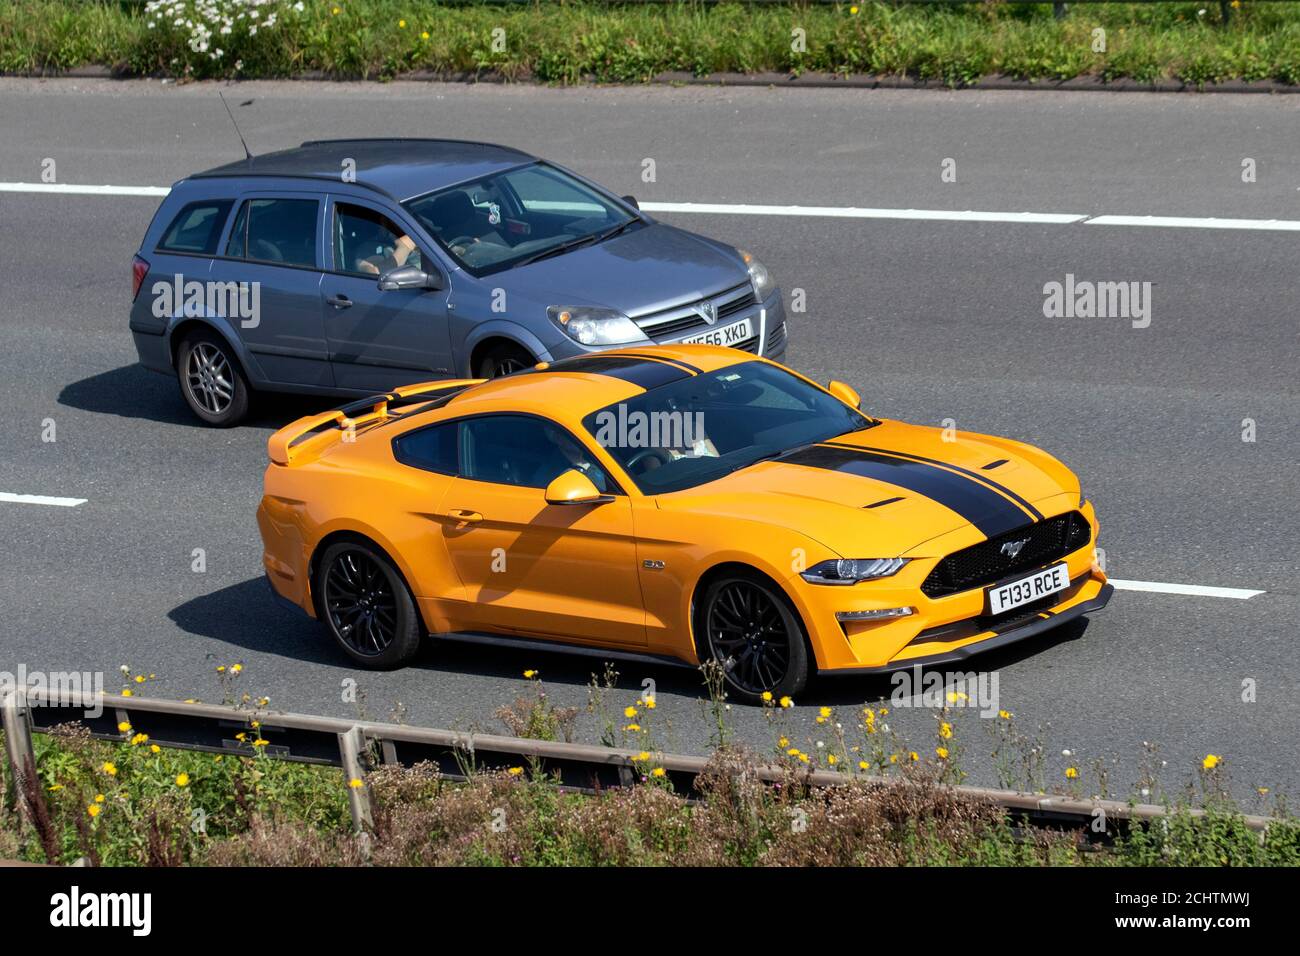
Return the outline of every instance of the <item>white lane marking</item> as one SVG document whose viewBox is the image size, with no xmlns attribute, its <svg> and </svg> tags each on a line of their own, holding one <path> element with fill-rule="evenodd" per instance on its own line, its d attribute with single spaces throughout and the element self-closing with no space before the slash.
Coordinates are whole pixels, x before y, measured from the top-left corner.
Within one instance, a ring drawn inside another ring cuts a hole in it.
<svg viewBox="0 0 1300 956">
<path fill-rule="evenodd" d="M 1081 221 L 1088 217 L 1081 214 L 951 210 L 909 209 L 784 205 L 728 204 L 685 202 L 679 203 L 646 201 L 639 204 L 642 209 L 652 212 L 747 215 L 947 221 L 1067 224 Z"/>
<path fill-rule="evenodd" d="M 44 494 L 13 494 L 9 492 L 0 492 L 0 501 L 6 501 L 16 503 L 16 505 L 52 505 L 56 507 L 75 507 L 86 504 L 87 498 L 52 498 Z"/>
<path fill-rule="evenodd" d="M 744 215 L 970 222 L 991 222 L 1064 225 L 1079 223 L 1087 225 L 1269 231 L 1300 231 L 1300 220 L 1111 215 L 986 211 L 749 204 L 738 203 L 654 202 L 648 201 L 640 204 L 644 211 L 695 214 Z M 170 192 L 169 187 L 93 185 L 0 182 L 0 192 L 163 197 Z"/>
<path fill-rule="evenodd" d="M 95 185 L 46 183 L 0 182 L 0 192 L 74 194 L 93 195 L 138 196 L 166 196 L 170 191 L 169 187 Z"/>
<path fill-rule="evenodd" d="M 1087 219 L 1086 225 L 1103 225 L 1178 228 L 1232 229 L 1250 230 L 1300 231 L 1300 221 L 1290 220 L 1267 220 L 1249 219 L 1147 216 L 1100 215 Z"/>
<path fill-rule="evenodd" d="M 1108 582 L 1118 590 L 1141 591 L 1145 592 L 1173 594 L 1189 596 L 1225 598 L 1245 600 L 1267 592 L 1260 590 L 1169 583 L 1123 580 L 1110 578 Z"/>
</svg>

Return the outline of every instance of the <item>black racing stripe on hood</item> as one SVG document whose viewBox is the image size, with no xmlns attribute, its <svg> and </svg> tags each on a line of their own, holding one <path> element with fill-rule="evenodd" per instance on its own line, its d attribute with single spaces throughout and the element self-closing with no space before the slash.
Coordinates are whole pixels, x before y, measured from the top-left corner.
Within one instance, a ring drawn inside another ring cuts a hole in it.
<svg viewBox="0 0 1300 956">
<path fill-rule="evenodd" d="M 563 360 L 549 364 L 546 368 L 538 370 L 542 375 L 548 372 L 566 372 L 600 374 L 616 378 L 639 386 L 646 391 L 692 377 L 692 373 L 662 361 L 632 356 L 604 355 L 598 354 Z"/>
<path fill-rule="evenodd" d="M 958 513 L 989 538 L 1031 523 L 1032 519 L 1013 503 L 982 483 L 931 464 L 843 446 L 815 445 L 781 458 L 782 462 L 850 473 L 895 485 L 926 497 Z"/>
<path fill-rule="evenodd" d="M 939 465 L 962 473 L 972 479 L 994 488 L 1012 499 L 1032 516 L 1034 520 L 1041 520 L 1044 516 L 1036 507 L 1011 489 L 987 476 L 969 470 L 964 467 L 911 453 L 878 448 L 866 448 L 865 450 L 880 454 L 890 455 L 934 465 Z M 1005 459 L 998 463 L 1007 463 Z"/>
</svg>

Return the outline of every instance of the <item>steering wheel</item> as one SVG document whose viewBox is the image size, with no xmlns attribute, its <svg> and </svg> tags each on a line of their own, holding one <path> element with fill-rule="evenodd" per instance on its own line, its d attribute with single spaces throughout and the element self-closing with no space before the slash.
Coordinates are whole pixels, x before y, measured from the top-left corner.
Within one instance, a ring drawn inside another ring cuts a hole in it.
<svg viewBox="0 0 1300 956">
<path fill-rule="evenodd" d="M 653 447 L 640 450 L 632 455 L 629 459 L 626 466 L 627 470 L 639 473 L 645 469 L 638 467 L 651 458 L 659 461 L 660 466 L 668 464 L 672 460 L 670 455 L 665 450 Z"/>
</svg>

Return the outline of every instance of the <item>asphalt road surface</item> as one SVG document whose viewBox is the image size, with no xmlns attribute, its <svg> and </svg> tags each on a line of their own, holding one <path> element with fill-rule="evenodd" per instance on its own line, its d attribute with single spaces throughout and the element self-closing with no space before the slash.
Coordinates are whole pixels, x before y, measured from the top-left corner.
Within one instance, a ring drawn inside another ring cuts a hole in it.
<svg viewBox="0 0 1300 956">
<path fill-rule="evenodd" d="M 1049 784 L 1073 763 L 1096 792 L 1095 760 L 1108 768 L 1112 793 L 1128 795 L 1146 742 L 1158 745 L 1171 791 L 1194 782 L 1205 754 L 1222 755 L 1238 793 L 1298 791 L 1300 601 L 1297 594 L 1297 231 L 845 218 L 662 212 L 659 218 L 755 250 L 788 293 L 803 289 L 808 311 L 792 315 L 789 363 L 817 378 L 851 382 L 873 414 L 1007 435 L 1044 446 L 1078 471 L 1100 514 L 1108 571 L 1122 580 L 1262 590 L 1248 600 L 1125 589 L 1087 625 L 980 659 L 997 676 L 1000 703 L 1043 747 Z M 159 200 L 140 196 L 0 192 L 0 493 L 86 498 L 75 509 L 0 501 L 0 669 L 105 670 L 113 690 L 119 664 L 158 675 L 143 694 L 220 700 L 214 667 L 242 660 L 244 688 L 283 709 L 347 717 L 341 682 L 358 679 L 367 717 L 500 732 L 494 710 L 523 691 L 522 670 L 539 668 L 556 703 L 585 705 L 592 662 L 566 655 L 439 645 L 403 672 L 374 674 L 351 670 L 314 624 L 274 605 L 263 588 L 255 514 L 269 431 L 322 403 L 269 400 L 254 423 L 228 432 L 198 427 L 170 380 L 138 369 L 127 328 L 130 259 Z M 1299 98 L 1255 96 L 657 88 L 562 90 L 481 86 L 251 83 L 227 91 L 254 153 L 328 136 L 428 135 L 504 141 L 560 162 L 645 201 L 1300 220 Z M 48 157 L 60 183 L 163 187 L 190 172 L 240 157 L 240 146 L 211 85 L 0 80 L 0 182 L 38 182 Z M 657 682 L 656 741 L 667 750 L 702 750 L 710 738 L 695 674 L 624 664 L 615 705 L 630 703 L 647 677 Z M 1082 280 L 1151 282 L 1151 321 L 1044 318 L 1043 285 L 1070 274 Z M 890 695 L 888 680 L 822 680 L 786 718 L 796 745 L 829 739 L 815 709 L 829 704 L 852 733 L 860 706 Z M 964 711 L 955 723 L 972 781 L 995 784 L 986 721 Z M 885 721 L 913 748 L 934 749 L 934 711 L 896 708 Z M 735 736 L 767 750 L 773 735 L 759 710 L 735 706 L 729 717 Z M 595 740 L 598 720 L 584 713 L 578 739 Z M 941 180 L 944 159 L 955 159 L 956 183 Z M 1256 182 L 1242 182 L 1244 159 L 1254 160 Z M 192 571 L 194 548 L 204 549 L 206 571 Z M 643 181 L 644 159 L 654 159 L 655 181 Z"/>
</svg>

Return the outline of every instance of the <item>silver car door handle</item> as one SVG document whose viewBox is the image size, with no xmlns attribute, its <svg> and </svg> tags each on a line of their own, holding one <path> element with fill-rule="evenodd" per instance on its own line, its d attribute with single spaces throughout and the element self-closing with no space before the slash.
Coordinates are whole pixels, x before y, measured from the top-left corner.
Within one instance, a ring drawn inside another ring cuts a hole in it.
<svg viewBox="0 0 1300 956">
<path fill-rule="evenodd" d="M 345 295 L 340 294 L 332 296 L 326 298 L 325 302 L 336 309 L 344 309 L 349 308 L 353 304 L 352 300 Z"/>
</svg>

